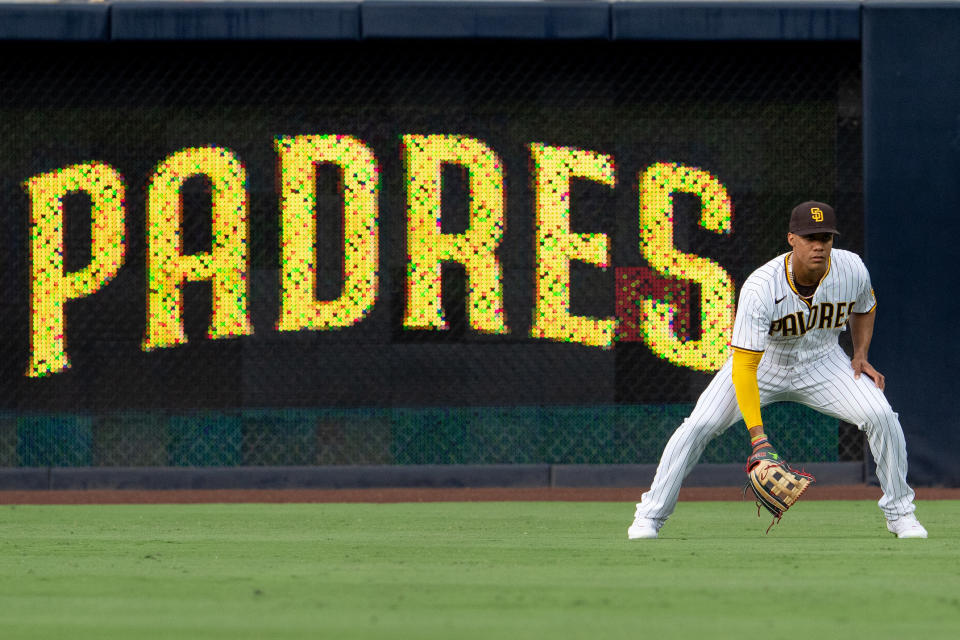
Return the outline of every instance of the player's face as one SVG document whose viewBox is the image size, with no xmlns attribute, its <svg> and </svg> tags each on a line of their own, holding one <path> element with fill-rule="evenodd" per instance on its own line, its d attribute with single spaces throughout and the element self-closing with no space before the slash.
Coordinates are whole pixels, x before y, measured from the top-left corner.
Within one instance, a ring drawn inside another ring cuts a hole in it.
<svg viewBox="0 0 960 640">
<path fill-rule="evenodd" d="M 806 272 L 822 274 L 826 270 L 834 240 L 833 233 L 819 233 L 804 236 L 788 233 L 788 241 L 793 249 L 793 261 L 795 269 Z"/>
</svg>

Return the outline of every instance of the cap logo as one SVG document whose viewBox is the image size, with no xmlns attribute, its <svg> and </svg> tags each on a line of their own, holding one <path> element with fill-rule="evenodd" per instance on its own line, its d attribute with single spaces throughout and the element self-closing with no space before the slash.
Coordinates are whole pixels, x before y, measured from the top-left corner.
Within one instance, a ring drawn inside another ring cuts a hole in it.
<svg viewBox="0 0 960 640">
<path fill-rule="evenodd" d="M 822 222 L 824 218 L 823 211 L 818 207 L 812 207 L 811 210 L 811 216 L 813 221 L 818 222 Z"/>
</svg>

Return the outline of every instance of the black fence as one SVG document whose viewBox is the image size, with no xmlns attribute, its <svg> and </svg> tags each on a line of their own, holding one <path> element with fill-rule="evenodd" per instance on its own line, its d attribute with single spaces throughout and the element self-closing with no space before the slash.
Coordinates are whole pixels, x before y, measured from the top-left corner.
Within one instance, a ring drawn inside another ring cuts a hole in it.
<svg viewBox="0 0 960 640">
<path fill-rule="evenodd" d="M 0 352 L 0 466 L 655 462 L 663 444 L 724 358 L 737 289 L 754 266 L 785 250 L 786 214 L 796 202 L 817 197 L 843 211 L 843 247 L 863 250 L 859 46 L 849 42 L 649 42 L 473 40 L 435 40 L 200 42 L 8 43 L 0 65 L 0 209 L 4 218 Z M 779 447 L 794 460 L 831 461 L 862 457 L 860 434 L 812 411 L 786 405 L 771 413 Z M 740 461 L 747 445 L 736 426 L 706 455 L 709 462 Z M 700 304 L 710 294 L 724 301 L 719 307 Z"/>
</svg>

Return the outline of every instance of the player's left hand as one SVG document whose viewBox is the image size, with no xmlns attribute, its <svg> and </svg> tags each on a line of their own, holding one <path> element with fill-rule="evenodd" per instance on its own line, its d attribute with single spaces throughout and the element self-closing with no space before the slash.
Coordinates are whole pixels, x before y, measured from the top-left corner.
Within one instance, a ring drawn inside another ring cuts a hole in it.
<svg viewBox="0 0 960 640">
<path fill-rule="evenodd" d="M 859 379 L 862 373 L 867 375 L 874 383 L 879 390 L 884 390 L 885 386 L 885 377 L 878 371 L 864 358 L 854 357 L 850 363 L 854 371 L 854 378 Z"/>
</svg>

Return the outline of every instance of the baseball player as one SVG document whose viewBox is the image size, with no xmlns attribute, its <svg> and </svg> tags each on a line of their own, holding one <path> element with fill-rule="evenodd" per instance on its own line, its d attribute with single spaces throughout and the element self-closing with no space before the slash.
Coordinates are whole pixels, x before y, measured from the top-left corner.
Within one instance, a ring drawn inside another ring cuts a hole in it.
<svg viewBox="0 0 960 640">
<path fill-rule="evenodd" d="M 914 492 L 907 483 L 907 457 L 903 433 L 898 418 L 884 396 L 885 378 L 867 360 L 874 326 L 876 302 L 866 267 L 858 254 L 832 247 L 837 234 L 835 212 L 827 203 L 805 202 L 792 210 L 787 238 L 792 250 L 767 262 L 748 277 L 740 294 L 731 343 L 733 353 L 700 396 L 691 414 L 670 438 L 664 450 L 650 490 L 643 494 L 628 532 L 629 539 L 656 538 L 661 527 L 674 510 L 682 480 L 693 469 L 708 442 L 743 417 L 754 447 L 749 461 L 773 453 L 761 416 L 761 406 L 784 401 L 797 402 L 852 424 L 867 434 L 883 494 L 878 504 L 887 521 L 887 530 L 901 538 L 927 538 L 927 532 L 914 516 Z M 848 357 L 838 344 L 838 335 L 850 326 L 854 356 Z"/>
</svg>

